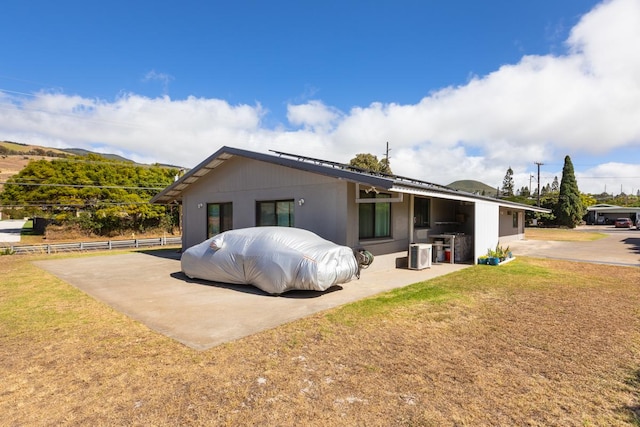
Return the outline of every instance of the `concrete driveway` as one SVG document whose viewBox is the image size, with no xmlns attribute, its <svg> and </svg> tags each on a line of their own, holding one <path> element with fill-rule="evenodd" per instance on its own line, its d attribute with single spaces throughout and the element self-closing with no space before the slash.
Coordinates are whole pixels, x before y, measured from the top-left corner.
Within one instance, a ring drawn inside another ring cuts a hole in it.
<svg viewBox="0 0 640 427">
<path fill-rule="evenodd" d="M 419 270 L 395 269 L 396 254 L 376 258 L 371 267 L 362 271 L 361 278 L 322 292 L 294 291 L 278 296 L 271 296 L 251 286 L 230 285 L 188 279 L 181 271 L 179 255 L 175 250 L 164 249 L 124 254 L 37 261 L 36 265 L 50 272 L 91 296 L 151 328 L 190 347 L 202 350 L 260 332 L 303 317 L 395 288 L 426 280 L 468 267 L 463 264 L 435 264 L 431 269 Z"/>
<path fill-rule="evenodd" d="M 26 220 L 2 220 L 0 223 L 0 243 L 15 243 L 20 242 L 21 236 L 21 232 Z"/>
<path fill-rule="evenodd" d="M 640 230 L 635 228 L 629 229 L 617 229 L 612 226 L 581 226 L 576 229 L 580 232 L 597 232 L 606 234 L 605 238 L 593 241 L 583 242 L 525 240 L 507 243 L 515 255 L 557 259 L 616 265 L 640 267 Z"/>
</svg>

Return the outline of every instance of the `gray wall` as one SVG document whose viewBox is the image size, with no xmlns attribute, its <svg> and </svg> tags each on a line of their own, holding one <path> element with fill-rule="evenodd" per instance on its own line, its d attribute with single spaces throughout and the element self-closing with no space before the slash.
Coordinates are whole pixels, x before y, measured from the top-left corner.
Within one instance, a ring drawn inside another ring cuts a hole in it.
<svg viewBox="0 0 640 427">
<path fill-rule="evenodd" d="M 388 239 L 376 239 L 360 241 L 358 235 L 358 205 L 356 201 L 356 184 L 330 177 L 242 157 L 233 157 L 190 186 L 183 195 L 183 250 L 206 240 L 207 218 L 207 203 L 233 202 L 233 228 L 255 227 L 256 201 L 294 199 L 294 225 L 314 232 L 326 239 L 341 245 L 369 250 L 375 255 L 406 251 L 411 241 L 424 241 L 425 236 L 450 232 L 460 232 L 474 236 L 474 257 L 484 254 L 489 247 L 494 247 L 499 239 L 522 238 L 524 226 L 522 211 L 519 227 L 514 229 L 511 216 L 495 203 L 479 201 L 469 202 L 431 197 L 431 228 L 427 230 L 415 230 L 414 235 L 410 236 L 410 222 L 413 218 L 411 195 L 405 194 L 402 202 L 391 203 L 392 237 Z"/>
<path fill-rule="evenodd" d="M 347 244 L 347 183 L 336 179 L 255 160 L 235 156 L 190 186 L 183 196 L 183 248 L 185 249 L 206 240 L 206 203 L 233 202 L 233 225 L 235 229 L 255 226 L 255 201 L 293 199 L 295 203 L 294 212 L 294 225 L 314 232 L 326 239 L 339 244 Z M 302 198 L 304 203 L 299 203 Z"/>
<path fill-rule="evenodd" d="M 501 207 L 499 211 L 499 238 L 501 242 L 506 242 L 510 240 L 518 240 L 524 238 L 524 211 L 516 209 L 504 207 Z M 513 226 L 513 213 L 518 214 L 518 227 Z"/>
<path fill-rule="evenodd" d="M 384 254 L 408 250 L 409 244 L 409 205 L 410 195 L 405 194 L 402 202 L 397 202 L 391 203 L 391 238 L 387 239 L 383 239 L 359 240 L 358 217 L 359 208 L 356 202 L 356 184 L 350 183 L 348 186 L 348 217 L 347 224 L 351 225 L 347 228 L 347 247 L 366 249 L 375 255 Z M 397 193 L 393 193 L 391 197 L 396 197 Z"/>
</svg>

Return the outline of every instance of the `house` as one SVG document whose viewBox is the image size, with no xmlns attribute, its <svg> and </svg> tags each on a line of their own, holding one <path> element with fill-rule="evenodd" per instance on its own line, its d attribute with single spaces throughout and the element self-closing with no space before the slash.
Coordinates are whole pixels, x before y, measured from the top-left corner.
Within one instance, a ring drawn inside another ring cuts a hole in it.
<svg viewBox="0 0 640 427">
<path fill-rule="evenodd" d="M 636 219 L 640 217 L 640 207 L 633 207 L 627 206 L 623 207 L 609 204 L 598 204 L 587 207 L 586 223 L 590 225 L 601 224 L 613 224 L 617 218 L 629 218 L 635 225 Z"/>
<path fill-rule="evenodd" d="M 291 226 L 307 229 L 338 244 L 369 251 L 375 255 L 407 252 L 410 243 L 434 243 L 433 250 L 450 247 L 454 254 L 450 261 L 473 262 L 496 244 L 524 238 L 524 214 L 526 210 L 545 212 L 549 210 L 472 194 L 416 179 L 370 172 L 344 164 L 280 152 L 267 154 L 229 147 L 223 147 L 154 197 L 151 203 L 182 204 L 183 250 L 220 232 L 231 229 L 268 225 Z"/>
</svg>

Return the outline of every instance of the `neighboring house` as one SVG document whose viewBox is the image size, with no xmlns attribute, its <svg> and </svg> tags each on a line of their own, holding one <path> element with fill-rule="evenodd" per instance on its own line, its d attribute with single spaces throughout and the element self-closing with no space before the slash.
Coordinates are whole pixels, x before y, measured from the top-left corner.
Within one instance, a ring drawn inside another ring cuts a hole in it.
<svg viewBox="0 0 640 427">
<path fill-rule="evenodd" d="M 613 224 L 617 218 L 629 218 L 635 225 L 637 218 L 640 218 L 640 207 L 624 207 L 607 204 L 598 204 L 587 207 L 587 214 L 585 219 L 588 225 L 603 224 Z"/>
<path fill-rule="evenodd" d="M 455 235 L 456 247 L 455 262 L 472 262 L 499 243 L 524 238 L 524 211 L 549 212 L 549 210 L 476 195 L 415 179 L 369 172 L 340 163 L 277 152 L 273 155 L 227 147 L 223 147 L 154 197 L 152 203 L 182 203 L 183 250 L 220 232 L 231 229 L 268 225 L 291 226 L 307 229 L 337 244 L 366 249 L 375 255 L 407 252 L 410 243 L 438 242 Z"/>
</svg>

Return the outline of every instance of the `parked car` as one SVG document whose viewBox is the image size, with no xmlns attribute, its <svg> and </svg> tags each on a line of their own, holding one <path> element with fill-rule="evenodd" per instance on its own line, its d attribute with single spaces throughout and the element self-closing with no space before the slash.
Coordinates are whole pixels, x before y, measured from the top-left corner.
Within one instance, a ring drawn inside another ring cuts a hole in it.
<svg viewBox="0 0 640 427">
<path fill-rule="evenodd" d="M 639 231 L 640 229 L 640 214 L 637 214 L 636 223 L 636 227 Z"/>
<path fill-rule="evenodd" d="M 632 221 L 628 218 L 617 218 L 614 224 L 616 229 L 617 228 L 631 228 L 633 224 L 632 225 Z"/>
<path fill-rule="evenodd" d="M 181 256 L 181 269 L 188 277 L 223 283 L 252 285 L 270 294 L 280 294 L 290 290 L 307 290 L 324 291 L 332 286 L 348 282 L 355 276 L 359 278 L 360 269 L 368 266 L 373 260 L 373 255 L 365 251 L 355 251 L 348 247 L 338 245 L 324 239 L 308 230 L 294 228 L 273 226 L 247 228 L 226 231 L 187 249 Z"/>
</svg>

